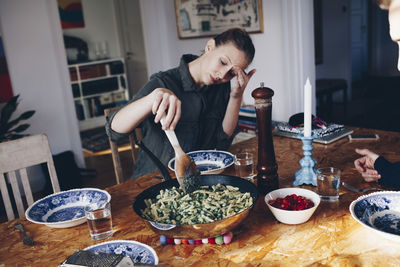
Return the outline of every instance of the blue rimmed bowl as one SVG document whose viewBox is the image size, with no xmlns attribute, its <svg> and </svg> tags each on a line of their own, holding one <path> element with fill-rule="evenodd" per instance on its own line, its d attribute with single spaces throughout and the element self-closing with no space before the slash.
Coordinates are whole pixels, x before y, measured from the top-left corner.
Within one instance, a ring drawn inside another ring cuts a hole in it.
<svg viewBox="0 0 400 267">
<path fill-rule="evenodd" d="M 234 163 L 235 159 L 234 155 L 230 153 L 225 151 L 211 150 L 202 150 L 198 151 L 195 151 L 187 153 L 195 162 L 201 174 L 218 174 L 224 171 L 228 167 Z M 168 166 L 174 172 L 175 164 L 175 157 L 169 161 Z"/>
<path fill-rule="evenodd" d="M 86 221 L 84 209 L 87 205 L 92 204 L 98 205 L 99 208 L 103 206 L 112 199 L 111 198 L 110 194 L 106 191 L 94 188 L 83 188 L 79 189 L 73 189 L 52 194 L 41 199 L 32 204 L 26 211 L 25 215 L 28 220 L 34 223 L 41 224 L 55 228 L 69 228 L 83 223 Z"/>
<path fill-rule="evenodd" d="M 384 191 L 382 192 L 377 192 L 362 196 L 352 202 L 349 207 L 352 217 L 363 226 L 379 234 L 386 238 L 396 241 L 400 241 L 400 192 L 394 191 Z"/>
<path fill-rule="evenodd" d="M 120 254 L 128 256 L 136 263 L 149 264 L 157 265 L 159 260 L 157 255 L 153 248 L 145 244 L 136 241 L 118 240 L 109 241 L 98 244 L 85 248 L 84 250 L 107 253 Z"/>
</svg>

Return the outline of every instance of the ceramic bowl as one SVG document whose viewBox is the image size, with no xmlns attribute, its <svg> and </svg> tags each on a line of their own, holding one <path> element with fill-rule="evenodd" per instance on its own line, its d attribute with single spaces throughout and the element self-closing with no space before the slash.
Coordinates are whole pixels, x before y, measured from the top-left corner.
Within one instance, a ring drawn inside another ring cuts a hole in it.
<svg viewBox="0 0 400 267">
<path fill-rule="evenodd" d="M 320 203 L 320 196 L 314 192 L 306 189 L 300 188 L 282 188 L 273 191 L 269 193 L 265 196 L 265 201 L 268 207 L 277 220 L 283 223 L 288 224 L 300 224 L 308 221 Z M 285 210 L 273 207 L 267 201 L 279 198 L 284 198 L 286 195 L 296 194 L 297 196 L 301 196 L 305 197 L 310 200 L 314 203 L 313 207 L 308 209 L 296 211 Z"/>
<path fill-rule="evenodd" d="M 382 192 L 377 192 L 362 196 L 352 202 L 349 207 L 350 212 L 353 218 L 364 227 L 388 239 L 400 242 L 400 192 L 396 191 L 384 191 Z"/>
<path fill-rule="evenodd" d="M 81 224 L 86 222 L 84 208 L 90 204 L 95 204 L 101 207 L 111 200 L 110 194 L 106 191 L 94 188 L 81 188 L 58 192 L 45 197 L 35 202 L 26 210 L 25 215 L 28 220 L 34 223 L 41 224 L 55 228 L 67 228 Z"/>
<path fill-rule="evenodd" d="M 100 243 L 86 248 L 83 250 L 90 250 L 88 251 L 98 252 L 120 254 L 125 255 L 130 257 L 136 263 L 149 264 L 149 266 L 153 266 L 157 265 L 159 260 L 157 255 L 153 248 L 145 244 L 136 241 L 122 240 L 114 240 Z"/>
<path fill-rule="evenodd" d="M 211 150 L 202 150 L 198 151 L 195 151 L 187 153 L 195 162 L 201 174 L 218 174 L 224 171 L 228 167 L 234 163 L 235 159 L 234 155 L 230 153 L 225 151 Z M 175 157 L 169 161 L 168 166 L 174 172 L 175 162 Z"/>
</svg>

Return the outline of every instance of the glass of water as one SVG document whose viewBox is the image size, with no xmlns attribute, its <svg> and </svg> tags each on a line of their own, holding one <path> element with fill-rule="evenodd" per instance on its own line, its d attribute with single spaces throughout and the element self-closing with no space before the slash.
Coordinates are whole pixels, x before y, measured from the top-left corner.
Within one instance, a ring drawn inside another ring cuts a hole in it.
<svg viewBox="0 0 400 267">
<path fill-rule="evenodd" d="M 332 167 L 326 167 L 328 168 L 323 168 L 317 169 L 317 189 L 318 193 L 323 201 L 337 201 L 339 198 L 339 189 L 341 172 L 339 169 Z"/>
<path fill-rule="evenodd" d="M 249 152 L 243 152 L 235 155 L 235 167 L 236 175 L 240 177 L 245 179 L 252 180 L 254 177 L 254 163 L 253 154 Z"/>
<path fill-rule="evenodd" d="M 102 240 L 111 237 L 113 233 L 112 222 L 111 211 L 111 207 L 109 202 L 104 205 L 105 206 L 100 207 L 96 204 L 89 205 L 85 207 L 85 213 L 89 229 L 90 235 L 93 240 Z"/>
</svg>

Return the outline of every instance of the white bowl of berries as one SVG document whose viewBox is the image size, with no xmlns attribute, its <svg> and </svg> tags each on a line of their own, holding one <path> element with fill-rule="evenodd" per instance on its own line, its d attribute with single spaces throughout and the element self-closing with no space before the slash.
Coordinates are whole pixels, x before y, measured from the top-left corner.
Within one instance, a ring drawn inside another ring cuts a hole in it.
<svg viewBox="0 0 400 267">
<path fill-rule="evenodd" d="M 283 223 L 288 224 L 300 224 L 308 221 L 320 203 L 320 196 L 313 191 L 301 188 L 283 188 L 272 191 L 265 196 L 265 201 L 268 207 L 277 220 Z"/>
</svg>

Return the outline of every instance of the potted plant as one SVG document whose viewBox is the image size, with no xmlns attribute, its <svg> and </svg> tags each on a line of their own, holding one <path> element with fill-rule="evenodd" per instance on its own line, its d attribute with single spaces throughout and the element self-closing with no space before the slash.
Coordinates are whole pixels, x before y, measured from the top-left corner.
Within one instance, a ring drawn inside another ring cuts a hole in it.
<svg viewBox="0 0 400 267">
<path fill-rule="evenodd" d="M 34 110 L 31 110 L 24 112 L 18 117 L 14 119 L 11 119 L 12 115 L 16 110 L 18 106 L 19 102 L 18 101 L 19 95 L 16 95 L 9 100 L 1 109 L 0 118 L 0 142 L 8 141 L 17 139 L 29 135 L 21 133 L 31 126 L 27 123 L 20 123 L 26 120 L 33 116 L 35 112 Z"/>
</svg>

